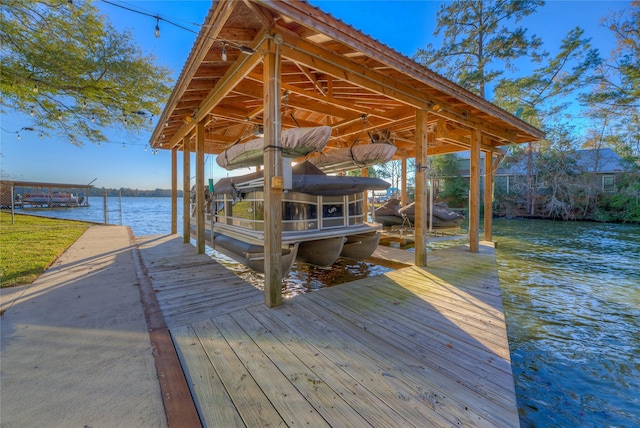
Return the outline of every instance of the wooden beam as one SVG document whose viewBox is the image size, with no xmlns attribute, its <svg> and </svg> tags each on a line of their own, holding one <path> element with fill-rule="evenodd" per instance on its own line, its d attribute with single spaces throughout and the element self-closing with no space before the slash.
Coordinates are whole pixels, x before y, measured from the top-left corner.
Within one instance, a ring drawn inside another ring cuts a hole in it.
<svg viewBox="0 0 640 428">
<path fill-rule="evenodd" d="M 198 121 L 196 128 L 196 184 L 195 188 L 196 196 L 196 221 L 197 237 L 196 241 L 198 254 L 205 254 L 205 215 L 204 172 L 205 167 L 204 162 L 204 140 L 205 136 L 204 121 Z"/>
<path fill-rule="evenodd" d="M 185 135 L 183 138 L 183 242 L 186 244 L 190 243 L 191 228 L 190 221 L 190 160 L 191 154 L 189 140 L 189 136 Z"/>
<path fill-rule="evenodd" d="M 449 144 L 457 145 L 465 148 L 469 150 L 471 146 L 471 141 L 473 130 L 465 128 L 449 128 L 445 120 L 439 119 L 436 124 L 436 140 L 440 140 Z M 491 152 L 503 153 L 503 150 L 496 147 L 483 141 L 481 144 L 481 150 Z"/>
<path fill-rule="evenodd" d="M 420 109 L 416 109 L 416 176 L 415 181 L 416 185 L 415 194 L 414 244 L 415 258 L 415 266 L 427 266 L 427 240 L 428 236 L 427 207 L 428 202 L 427 185 L 427 172 L 426 168 L 427 160 L 427 151 L 429 135 L 428 130 L 428 113 Z"/>
<path fill-rule="evenodd" d="M 326 97 L 326 92 L 318 80 L 317 77 L 313 74 L 309 68 L 302 66 L 298 64 L 299 65 L 297 65 L 300 70 L 321 94 Z"/>
<path fill-rule="evenodd" d="M 470 251 L 476 253 L 479 251 L 479 227 L 480 205 L 480 149 L 482 137 L 482 133 L 477 129 L 473 135 L 470 153 L 470 184 L 469 207 L 469 243 Z"/>
<path fill-rule="evenodd" d="M 407 159 L 403 157 L 401 160 L 401 188 L 402 186 L 401 195 L 401 205 L 404 206 L 407 204 Z"/>
<path fill-rule="evenodd" d="M 178 141 L 185 135 L 193 131 L 195 124 L 204 119 L 205 116 L 232 91 L 245 76 L 253 70 L 262 60 L 261 56 L 257 52 L 251 55 L 247 55 L 240 59 L 229 68 L 225 74 L 217 83 L 204 100 L 199 105 L 193 121 L 183 124 L 179 130 L 175 133 L 170 142 L 169 146 L 173 146 Z M 262 44 L 255 49 L 263 49 Z"/>
<path fill-rule="evenodd" d="M 171 234 L 177 234 L 177 197 L 178 193 L 177 184 L 177 148 L 172 148 L 171 151 Z"/>
<path fill-rule="evenodd" d="M 265 303 L 269 308 L 282 305 L 282 251 L 281 247 L 282 219 L 282 187 L 278 181 L 282 179 L 282 171 L 281 152 L 275 148 L 279 144 L 280 128 L 280 119 L 279 114 L 280 95 L 279 56 L 277 52 L 279 45 L 270 41 L 268 51 L 263 55 L 264 65 L 264 147 L 264 195 L 265 199 L 264 208 L 264 267 L 265 274 L 264 293 Z"/>
<path fill-rule="evenodd" d="M 369 191 L 368 190 L 364 192 L 363 208 L 363 212 L 365 217 L 365 221 L 366 221 L 368 213 L 369 207 L 368 199 L 369 195 Z M 367 177 L 369 176 L 368 169 L 366 166 L 365 168 L 361 168 L 361 176 L 363 177 Z"/>
<path fill-rule="evenodd" d="M 493 199 L 493 163 L 492 154 L 488 152 L 485 152 L 484 173 L 484 241 L 492 241 L 492 227 L 493 205 L 492 207 Z"/>
</svg>

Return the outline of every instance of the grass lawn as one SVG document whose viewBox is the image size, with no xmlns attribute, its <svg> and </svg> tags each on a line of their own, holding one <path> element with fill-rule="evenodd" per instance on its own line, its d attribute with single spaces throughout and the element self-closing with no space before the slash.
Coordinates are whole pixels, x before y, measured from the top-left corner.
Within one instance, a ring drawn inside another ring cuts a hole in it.
<svg viewBox="0 0 640 428">
<path fill-rule="evenodd" d="M 90 225 L 82 222 L 52 219 L 34 216 L 15 214 L 15 224 L 11 223 L 11 213 L 0 212 L 0 287 L 8 287 L 31 283 L 74 242 L 79 238 Z"/>
</svg>

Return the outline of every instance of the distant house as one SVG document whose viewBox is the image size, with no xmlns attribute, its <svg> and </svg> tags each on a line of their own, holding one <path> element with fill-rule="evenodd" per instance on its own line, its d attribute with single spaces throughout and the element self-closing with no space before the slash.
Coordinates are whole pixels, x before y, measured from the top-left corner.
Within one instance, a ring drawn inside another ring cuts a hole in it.
<svg viewBox="0 0 640 428">
<path fill-rule="evenodd" d="M 587 174 L 591 175 L 594 184 L 597 184 L 602 192 L 614 192 L 616 189 L 616 176 L 621 173 L 626 172 L 621 157 L 611 149 L 607 148 L 595 149 L 578 150 L 570 154 L 568 158 L 575 163 L 570 170 L 576 175 Z M 495 180 L 496 186 L 501 186 L 504 190 L 506 194 L 515 193 L 519 193 L 521 186 L 526 183 L 527 171 L 527 158 L 525 156 L 517 162 L 503 162 L 497 171 Z M 542 181 L 538 181 L 535 186 L 541 190 L 547 188 L 548 184 Z M 537 175 L 536 163 L 537 153 L 533 154 L 534 165 L 533 176 Z"/>
<path fill-rule="evenodd" d="M 621 157 L 610 148 L 594 149 L 578 150 L 567 156 L 573 161 L 572 172 L 578 174 L 590 174 L 597 183 L 602 192 L 614 192 L 616 188 L 616 177 L 625 170 Z M 524 156 L 516 162 L 503 161 L 497 169 L 494 181 L 496 188 L 500 188 L 505 194 L 518 194 L 526 190 L 528 162 L 528 157 Z M 469 152 L 461 152 L 457 154 L 460 173 L 462 177 L 469 177 Z M 539 181 L 535 183 L 537 189 L 542 190 L 548 187 L 548 183 Z M 537 176 L 536 164 L 537 153 L 533 153 L 533 168 L 532 175 Z M 485 162 L 480 162 L 482 168 Z M 484 176 L 484 171 L 480 172 Z"/>
</svg>

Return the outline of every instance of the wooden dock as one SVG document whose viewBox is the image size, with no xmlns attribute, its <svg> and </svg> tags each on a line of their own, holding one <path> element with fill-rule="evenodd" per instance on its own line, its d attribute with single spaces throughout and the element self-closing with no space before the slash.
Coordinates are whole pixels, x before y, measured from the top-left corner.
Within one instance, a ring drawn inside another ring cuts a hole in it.
<svg viewBox="0 0 640 428">
<path fill-rule="evenodd" d="M 481 252 L 474 254 L 463 248 L 440 250 L 429 259 L 430 266 L 426 268 L 410 267 L 286 299 L 281 307 L 270 309 L 262 304 L 263 294 L 205 255 L 199 255 L 177 235 L 138 238 L 139 250 L 174 341 L 204 425 L 225 427 L 282 426 L 416 426 L 519 426 L 513 379 L 494 250 L 491 245 L 481 245 Z"/>
</svg>

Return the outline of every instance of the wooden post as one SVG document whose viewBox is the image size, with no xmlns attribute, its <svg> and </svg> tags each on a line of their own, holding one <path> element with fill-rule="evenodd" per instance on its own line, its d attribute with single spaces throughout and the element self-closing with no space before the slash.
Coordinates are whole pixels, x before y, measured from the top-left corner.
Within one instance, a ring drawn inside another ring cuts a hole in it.
<svg viewBox="0 0 640 428">
<path fill-rule="evenodd" d="M 484 181 L 484 241 L 492 241 L 492 219 L 493 213 L 492 209 L 493 195 L 493 158 L 492 153 L 487 151 L 485 153 L 484 174 L 485 172 Z"/>
<path fill-rule="evenodd" d="M 177 169 L 177 148 L 173 146 L 171 153 L 171 234 L 177 234 Z"/>
<path fill-rule="evenodd" d="M 415 217 L 414 224 L 415 266 L 427 266 L 427 212 L 426 208 L 428 203 L 427 190 L 427 169 L 428 125 L 427 121 L 428 117 L 428 112 L 418 109 L 416 111 L 416 162 Z"/>
<path fill-rule="evenodd" d="M 470 186 L 469 209 L 469 243 L 470 251 L 476 253 L 479 251 L 479 241 L 480 191 L 480 151 L 482 136 L 481 131 L 475 129 L 471 139 L 470 162 Z"/>
<path fill-rule="evenodd" d="M 15 224 L 15 205 L 14 186 L 15 185 L 11 184 L 11 224 Z"/>
<path fill-rule="evenodd" d="M 196 184 L 195 188 L 196 194 L 196 226 L 197 234 L 196 238 L 197 254 L 205 254 L 205 215 L 204 172 L 205 167 L 204 162 L 205 121 L 203 120 L 196 124 Z"/>
<path fill-rule="evenodd" d="M 407 159 L 403 157 L 401 160 L 401 188 L 402 186 L 401 193 L 401 205 L 404 206 L 407 204 Z"/>
<path fill-rule="evenodd" d="M 276 38 L 281 37 L 277 34 L 270 43 L 269 51 L 264 54 L 263 66 L 264 100 L 264 195 L 265 199 L 264 208 L 264 265 L 265 271 L 264 298 L 265 304 L 269 307 L 275 307 L 282 304 L 282 252 L 281 247 L 282 235 L 282 194 L 283 184 L 281 154 L 279 149 L 280 127 L 279 105 L 280 101 L 279 48 Z"/>
<path fill-rule="evenodd" d="M 190 222 L 191 217 L 190 204 L 190 157 L 191 157 L 189 136 L 187 135 L 183 137 L 183 242 L 186 243 L 190 242 L 191 227 Z"/>
<path fill-rule="evenodd" d="M 368 198 L 369 192 L 367 189 L 364 193 L 363 207 L 364 219 L 366 223 L 367 219 L 367 218 L 369 210 Z M 361 168 L 361 176 L 364 177 L 368 177 L 368 168 L 364 167 L 366 168 Z"/>
</svg>

